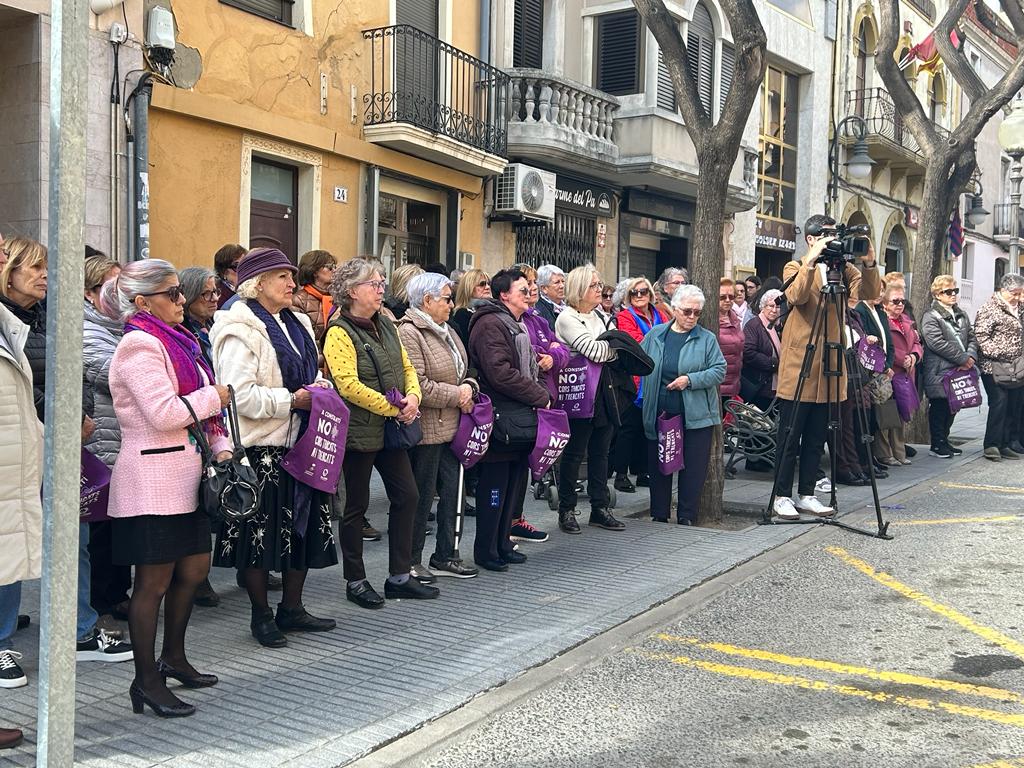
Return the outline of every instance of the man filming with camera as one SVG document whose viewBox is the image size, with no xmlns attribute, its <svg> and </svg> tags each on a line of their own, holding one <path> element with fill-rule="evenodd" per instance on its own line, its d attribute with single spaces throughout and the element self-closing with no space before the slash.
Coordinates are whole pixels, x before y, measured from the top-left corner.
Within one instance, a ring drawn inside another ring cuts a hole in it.
<svg viewBox="0 0 1024 768">
<path fill-rule="evenodd" d="M 791 261 L 784 267 L 785 294 L 790 310 L 782 339 L 777 394 L 780 406 L 777 441 L 778 458 L 773 513 L 783 520 L 799 519 L 801 512 L 827 517 L 835 514 L 834 509 L 820 502 L 814 495 L 818 469 L 828 436 L 829 400 L 837 409 L 847 394 L 846 371 L 834 350 L 826 350 L 826 344 L 842 344 L 845 299 L 840 302 L 843 311 L 837 312 L 830 306 L 815 338 L 811 339 L 815 316 L 821 302 L 831 299 L 821 292 L 825 284 L 845 285 L 849 296 L 859 299 L 863 296 L 874 298 L 879 294 L 881 282 L 873 248 L 864 236 L 848 236 L 837 241 L 841 229 L 833 218 L 818 214 L 808 218 L 803 229 L 808 250 L 800 261 Z M 806 354 L 810 354 L 807 379 L 800 388 L 801 372 Z M 797 496 L 791 496 L 798 455 L 799 469 Z M 841 370 L 841 375 L 826 375 L 825 358 L 831 371 Z M 814 352 L 808 353 L 808 343 L 814 343 Z M 853 265 L 859 259 L 860 268 Z"/>
</svg>

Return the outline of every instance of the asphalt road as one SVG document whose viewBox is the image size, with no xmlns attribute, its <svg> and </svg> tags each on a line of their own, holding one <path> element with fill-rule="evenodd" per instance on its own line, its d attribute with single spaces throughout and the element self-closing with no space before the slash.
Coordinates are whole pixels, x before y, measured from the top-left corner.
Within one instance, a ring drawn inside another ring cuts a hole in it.
<svg viewBox="0 0 1024 768">
<path fill-rule="evenodd" d="M 1024 768 L 1024 462 L 992 464 L 980 459 L 888 503 L 894 541 L 881 541 L 830 528 L 803 537 L 797 554 L 752 565 L 753 576 L 703 603 L 669 617 L 640 636 L 568 674 L 559 675 L 481 721 L 403 764 L 437 768 L 498 767 L 737 766 L 945 766 Z M 500 702 L 501 689 L 486 695 Z"/>
</svg>

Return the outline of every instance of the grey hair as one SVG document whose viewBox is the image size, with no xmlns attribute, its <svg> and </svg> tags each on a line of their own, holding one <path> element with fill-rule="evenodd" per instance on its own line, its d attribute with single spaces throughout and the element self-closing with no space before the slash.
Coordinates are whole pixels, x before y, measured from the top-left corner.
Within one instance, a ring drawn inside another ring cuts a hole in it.
<svg viewBox="0 0 1024 768">
<path fill-rule="evenodd" d="M 210 268 L 193 266 L 183 269 L 178 272 L 180 287 L 185 298 L 185 310 L 197 299 L 204 290 L 208 278 L 216 278 L 216 273 Z"/>
<path fill-rule="evenodd" d="M 383 265 L 378 260 L 359 257 L 341 263 L 334 272 L 331 285 L 331 292 L 334 303 L 343 310 L 350 310 L 352 303 L 350 292 L 360 283 L 370 279 L 374 273 L 385 274 Z"/>
<path fill-rule="evenodd" d="M 157 292 L 162 284 L 177 273 L 174 265 L 164 260 L 150 258 L 132 262 L 124 265 L 118 277 L 105 283 L 100 293 L 100 310 L 105 316 L 126 321 L 139 311 L 134 298 L 144 294 Z"/>
<path fill-rule="evenodd" d="M 546 264 L 539 267 L 537 271 L 537 285 L 542 288 L 548 285 L 555 276 L 564 276 L 565 272 L 560 268 L 553 264 Z"/>
<path fill-rule="evenodd" d="M 689 299 L 694 299 L 699 303 L 701 310 L 705 304 L 705 296 L 699 287 L 691 284 L 684 284 L 678 288 L 672 298 L 671 303 L 672 308 L 676 309 L 681 307 L 683 301 Z"/>
<path fill-rule="evenodd" d="M 625 278 L 617 283 L 612 296 L 612 303 L 613 309 L 620 308 L 624 308 L 627 294 L 630 284 L 637 278 Z"/>
<path fill-rule="evenodd" d="M 434 273 L 422 273 L 412 278 L 407 285 L 406 290 L 410 306 L 416 308 L 422 308 L 425 297 L 429 295 L 436 299 L 440 297 L 442 289 L 447 285 L 451 285 L 451 280 L 442 274 Z"/>
<path fill-rule="evenodd" d="M 999 291 L 1010 291 L 1024 288 L 1024 276 L 1016 273 L 1008 273 L 1003 276 L 1000 281 L 999 286 Z"/>
<path fill-rule="evenodd" d="M 783 291 L 776 289 L 770 289 L 765 292 L 761 298 L 758 309 L 763 310 L 769 303 L 774 303 L 777 298 L 783 295 Z"/>
<path fill-rule="evenodd" d="M 656 281 L 654 287 L 659 295 L 667 297 L 665 293 L 665 285 L 676 276 L 681 276 L 685 284 L 689 282 L 688 271 L 684 268 L 669 267 L 664 270 Z"/>
</svg>

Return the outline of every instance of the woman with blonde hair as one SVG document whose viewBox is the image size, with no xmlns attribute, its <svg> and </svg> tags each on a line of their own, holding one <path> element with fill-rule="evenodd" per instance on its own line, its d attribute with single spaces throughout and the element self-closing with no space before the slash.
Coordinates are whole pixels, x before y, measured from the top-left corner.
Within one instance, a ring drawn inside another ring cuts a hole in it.
<svg viewBox="0 0 1024 768">
<path fill-rule="evenodd" d="M 491 300 L 490 277 L 487 273 L 479 269 L 470 269 L 461 275 L 455 289 L 455 309 L 452 316 L 451 324 L 456 330 L 464 344 L 468 349 L 469 327 L 470 321 L 479 303 Z"/>
<path fill-rule="evenodd" d="M 414 263 L 408 263 L 394 269 L 390 279 L 389 294 L 385 300 L 383 310 L 393 322 L 400 321 L 409 307 L 407 287 L 412 278 L 424 273 L 422 266 Z"/>
</svg>

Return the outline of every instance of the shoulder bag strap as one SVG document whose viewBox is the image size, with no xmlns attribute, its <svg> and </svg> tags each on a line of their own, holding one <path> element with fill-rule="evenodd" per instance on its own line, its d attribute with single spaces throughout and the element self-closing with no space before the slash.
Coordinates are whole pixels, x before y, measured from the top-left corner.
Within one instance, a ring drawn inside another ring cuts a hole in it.
<svg viewBox="0 0 1024 768">
<path fill-rule="evenodd" d="M 178 396 L 188 410 L 193 420 L 193 424 L 188 426 L 187 430 L 196 442 L 200 450 L 204 466 L 212 462 L 213 456 L 212 449 L 204 432 L 202 427 L 202 423 L 198 418 L 192 406 L 184 396 Z"/>
</svg>

